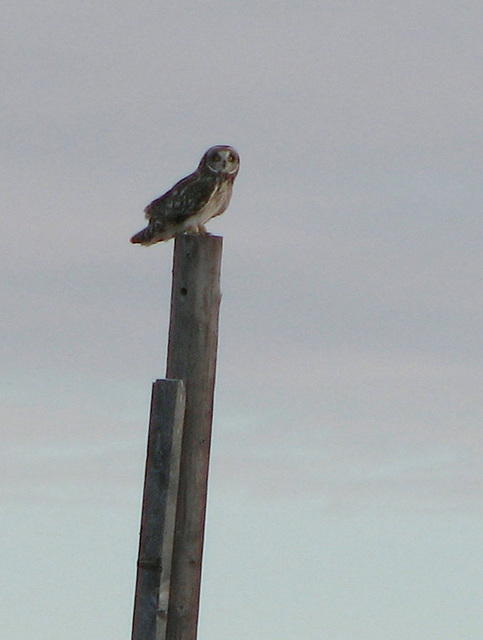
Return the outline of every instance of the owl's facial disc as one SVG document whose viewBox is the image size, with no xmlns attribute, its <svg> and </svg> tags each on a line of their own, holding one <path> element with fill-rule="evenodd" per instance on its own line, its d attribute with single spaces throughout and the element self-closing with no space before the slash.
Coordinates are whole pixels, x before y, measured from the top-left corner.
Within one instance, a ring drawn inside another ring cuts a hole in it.
<svg viewBox="0 0 483 640">
<path fill-rule="evenodd" d="M 239 168 L 239 158 L 237 152 L 230 147 L 214 147 L 207 152 L 207 165 L 213 172 L 220 173 L 232 174 L 237 172 Z"/>
</svg>

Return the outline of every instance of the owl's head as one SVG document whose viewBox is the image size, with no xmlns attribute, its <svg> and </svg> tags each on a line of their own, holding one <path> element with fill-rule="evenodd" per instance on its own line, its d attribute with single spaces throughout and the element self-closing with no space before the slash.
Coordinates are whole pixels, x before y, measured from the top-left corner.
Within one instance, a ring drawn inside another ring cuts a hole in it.
<svg viewBox="0 0 483 640">
<path fill-rule="evenodd" d="M 235 177 L 238 172 L 240 164 L 239 155 L 235 149 L 226 145 L 220 145 L 209 148 L 205 153 L 199 165 L 199 169 L 203 169 L 208 168 L 212 173 L 229 175 Z"/>
</svg>

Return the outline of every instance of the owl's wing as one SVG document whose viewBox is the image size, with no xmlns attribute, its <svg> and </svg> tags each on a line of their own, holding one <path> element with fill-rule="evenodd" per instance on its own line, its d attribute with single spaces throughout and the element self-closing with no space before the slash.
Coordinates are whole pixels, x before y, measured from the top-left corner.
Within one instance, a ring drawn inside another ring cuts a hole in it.
<svg viewBox="0 0 483 640">
<path fill-rule="evenodd" d="M 216 190 L 216 179 L 209 175 L 205 176 L 194 173 L 175 184 L 169 191 L 146 207 L 145 211 L 145 215 L 147 219 L 154 222 L 158 221 L 169 224 L 175 225 L 181 223 L 188 218 L 196 213 L 209 201 Z"/>
</svg>

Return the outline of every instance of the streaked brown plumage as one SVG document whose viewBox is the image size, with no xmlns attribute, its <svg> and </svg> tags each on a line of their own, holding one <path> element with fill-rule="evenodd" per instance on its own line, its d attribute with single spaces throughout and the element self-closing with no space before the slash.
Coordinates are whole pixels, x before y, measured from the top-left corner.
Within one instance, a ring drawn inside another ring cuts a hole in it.
<svg viewBox="0 0 483 640">
<path fill-rule="evenodd" d="M 130 242 L 148 246 L 158 242 L 168 240 L 181 233 L 206 233 L 205 225 L 210 219 L 223 213 L 230 202 L 234 182 L 239 170 L 239 155 L 231 146 L 219 145 L 207 150 L 200 162 L 196 171 L 174 185 L 170 190 L 147 206 L 145 210 L 145 216 L 149 222 L 147 227 L 133 236 Z"/>
</svg>

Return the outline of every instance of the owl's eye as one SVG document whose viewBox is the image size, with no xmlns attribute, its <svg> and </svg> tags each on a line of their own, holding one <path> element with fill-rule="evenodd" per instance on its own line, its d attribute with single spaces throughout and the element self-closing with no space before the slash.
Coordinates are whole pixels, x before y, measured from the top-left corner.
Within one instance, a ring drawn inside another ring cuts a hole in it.
<svg viewBox="0 0 483 640">
<path fill-rule="evenodd" d="M 220 160 L 220 157 L 218 153 L 216 153 L 214 154 L 212 159 L 216 162 Z"/>
<path fill-rule="evenodd" d="M 228 158 L 229 163 L 230 162 L 234 162 L 235 160 L 235 158 L 233 154 L 230 154 Z"/>
</svg>

